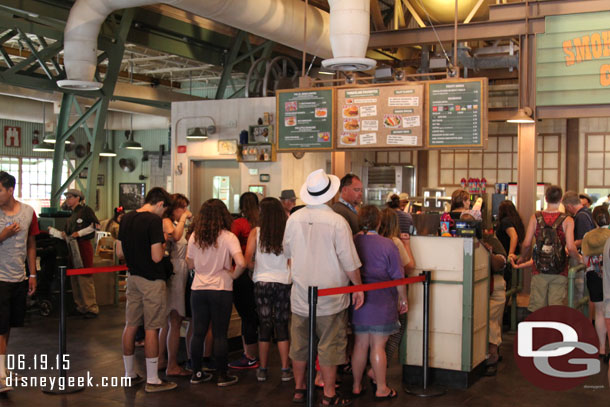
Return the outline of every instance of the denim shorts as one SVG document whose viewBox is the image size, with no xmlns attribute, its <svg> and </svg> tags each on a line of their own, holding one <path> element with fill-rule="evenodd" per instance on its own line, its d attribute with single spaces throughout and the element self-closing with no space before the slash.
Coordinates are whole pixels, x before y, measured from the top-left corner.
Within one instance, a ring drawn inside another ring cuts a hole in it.
<svg viewBox="0 0 610 407">
<path fill-rule="evenodd" d="M 400 323 L 397 321 L 392 323 L 380 325 L 353 325 L 353 330 L 355 334 L 366 334 L 387 335 L 391 335 L 400 331 Z"/>
</svg>

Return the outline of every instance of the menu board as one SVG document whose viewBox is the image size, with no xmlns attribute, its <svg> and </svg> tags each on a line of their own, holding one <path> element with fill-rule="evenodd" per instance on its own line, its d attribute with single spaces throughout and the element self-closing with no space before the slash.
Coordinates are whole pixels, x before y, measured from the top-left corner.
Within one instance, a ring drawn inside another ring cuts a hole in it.
<svg viewBox="0 0 610 407">
<path fill-rule="evenodd" d="M 421 147 L 423 143 L 422 129 L 423 125 L 424 86 L 420 84 L 410 85 L 399 85 L 351 88 L 338 88 L 337 93 L 337 113 L 336 126 L 337 142 L 336 147 L 340 149 L 363 148 L 392 148 Z"/>
<path fill-rule="evenodd" d="M 428 115 L 427 146 L 431 148 L 437 147 L 442 148 L 465 147 L 474 148 L 479 147 L 484 148 L 487 132 L 487 78 L 478 78 L 469 80 L 465 79 L 428 83 Z"/>
<path fill-rule="evenodd" d="M 277 151 L 316 150 L 331 150 L 333 146 L 333 88 L 316 88 L 285 91 L 279 91 L 276 97 L 277 137 Z"/>
</svg>

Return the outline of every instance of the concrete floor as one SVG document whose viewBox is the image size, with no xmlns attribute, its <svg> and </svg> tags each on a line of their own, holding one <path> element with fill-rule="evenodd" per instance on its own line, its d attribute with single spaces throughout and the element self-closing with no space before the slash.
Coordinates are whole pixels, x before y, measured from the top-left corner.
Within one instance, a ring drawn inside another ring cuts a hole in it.
<svg viewBox="0 0 610 407">
<path fill-rule="evenodd" d="M 282 383 L 279 379 L 279 368 L 278 357 L 273 347 L 269 381 L 262 383 L 257 383 L 254 370 L 236 372 L 241 381 L 236 385 L 226 388 L 219 388 L 211 383 L 191 385 L 186 378 L 175 379 L 179 386 L 177 390 L 163 393 L 146 394 L 142 385 L 132 389 L 92 387 L 78 393 L 67 395 L 50 395 L 42 393 L 39 388 L 19 388 L 0 396 L 0 406 L 35 406 L 56 407 L 83 406 L 87 407 L 140 406 L 182 406 L 290 406 L 294 382 Z M 401 390 L 401 366 L 394 360 L 389 370 L 389 384 L 400 392 L 396 399 L 377 403 L 372 400 L 372 388 L 367 388 L 367 394 L 354 402 L 354 406 L 478 406 L 551 406 L 555 407 L 600 406 L 610 406 L 610 396 L 607 365 L 602 365 L 602 371 L 599 375 L 589 378 L 583 386 L 560 392 L 553 392 L 540 390 L 525 380 L 518 370 L 512 355 L 513 335 L 506 334 L 502 351 L 503 357 L 497 377 L 483 377 L 467 390 L 449 390 L 445 396 L 426 399 L 409 396 Z M 69 376 L 86 376 L 89 371 L 94 383 L 100 383 L 102 376 L 118 377 L 123 374 L 120 340 L 124 321 L 123 306 L 104 306 L 98 319 L 84 320 L 76 316 L 68 317 L 68 349 L 70 364 Z M 47 354 L 54 358 L 58 348 L 58 319 L 31 314 L 26 327 L 12 330 L 9 346 L 9 353 L 25 355 L 26 363 L 21 375 L 44 376 L 57 376 L 57 371 L 33 369 L 33 355 Z M 139 374 L 145 373 L 143 349 L 139 348 L 136 353 Z M 345 376 L 341 388 L 348 392 L 351 388 L 351 376 Z"/>
</svg>

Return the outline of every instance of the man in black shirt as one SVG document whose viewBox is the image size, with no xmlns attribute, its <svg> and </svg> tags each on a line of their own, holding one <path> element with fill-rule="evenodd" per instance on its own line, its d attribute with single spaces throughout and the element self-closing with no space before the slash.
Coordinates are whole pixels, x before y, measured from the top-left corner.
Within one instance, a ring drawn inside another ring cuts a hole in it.
<svg viewBox="0 0 610 407">
<path fill-rule="evenodd" d="M 170 196 L 164 189 L 157 187 L 150 190 L 145 199 L 145 204 L 139 209 L 124 215 L 120 226 L 116 250 L 119 258 L 124 258 L 129 270 L 126 292 L 126 323 L 122 339 L 123 355 L 126 377 L 130 377 L 133 385 L 143 381 L 141 377 L 135 373 L 134 362 L 135 337 L 138 326 L 143 324 L 145 329 L 145 351 L 147 375 L 145 392 L 158 392 L 174 389 L 177 383 L 162 381 L 158 376 L 158 331 L 166 321 L 166 273 L 161 263 L 164 253 L 164 237 L 161 216 L 170 202 Z"/>
</svg>

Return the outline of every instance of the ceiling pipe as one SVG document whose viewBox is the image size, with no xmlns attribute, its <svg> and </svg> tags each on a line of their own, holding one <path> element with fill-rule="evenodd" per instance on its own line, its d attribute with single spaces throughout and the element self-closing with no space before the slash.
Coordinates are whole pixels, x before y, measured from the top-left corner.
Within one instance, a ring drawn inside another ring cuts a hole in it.
<svg viewBox="0 0 610 407">
<path fill-rule="evenodd" d="M 305 6 L 301 0 L 115 0 L 77 0 L 71 9 L 64 33 L 64 62 L 67 76 L 66 80 L 58 81 L 58 86 L 68 89 L 91 90 L 98 89 L 103 85 L 93 79 L 97 63 L 97 41 L 101 25 L 110 13 L 120 9 L 164 3 L 282 44 L 299 50 L 303 49 L 303 39 L 296 27 L 302 27 L 305 23 Z M 307 6 L 307 30 L 308 36 L 305 46 L 308 53 L 327 59 L 332 55 L 329 36 L 330 14 L 313 6 Z M 369 2 L 369 0 L 353 0 L 355 3 Z M 366 18 L 368 34 L 368 13 Z M 342 0 L 348 3 L 352 0 Z"/>
</svg>

